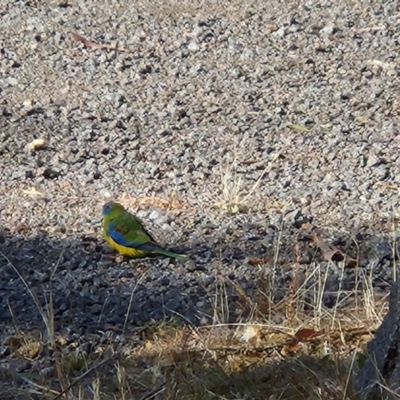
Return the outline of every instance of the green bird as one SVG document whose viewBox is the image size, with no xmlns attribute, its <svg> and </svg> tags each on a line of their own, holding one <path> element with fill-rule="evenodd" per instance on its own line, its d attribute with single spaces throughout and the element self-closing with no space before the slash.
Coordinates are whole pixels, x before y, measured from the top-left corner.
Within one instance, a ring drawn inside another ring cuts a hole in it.
<svg viewBox="0 0 400 400">
<path fill-rule="evenodd" d="M 163 249 L 152 237 L 146 230 L 139 219 L 125 209 L 121 204 L 114 202 L 108 202 L 102 207 L 103 223 L 103 231 L 104 237 L 112 249 L 125 256 L 134 258 L 155 256 L 160 255 L 180 259 L 186 258 L 186 255 L 179 254 Z"/>
</svg>

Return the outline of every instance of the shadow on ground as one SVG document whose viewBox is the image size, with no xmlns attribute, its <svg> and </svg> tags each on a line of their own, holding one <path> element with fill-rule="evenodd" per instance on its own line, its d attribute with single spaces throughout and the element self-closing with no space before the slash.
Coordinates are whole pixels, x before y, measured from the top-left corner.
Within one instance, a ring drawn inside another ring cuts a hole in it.
<svg viewBox="0 0 400 400">
<path fill-rule="evenodd" d="M 46 314 L 53 312 L 56 331 L 63 330 L 80 333 L 93 332 L 111 327 L 115 330 L 139 326 L 150 321 L 167 319 L 172 316 L 179 319 L 197 324 L 201 319 L 208 321 L 219 316 L 213 315 L 213 305 L 211 300 L 220 289 L 217 274 L 225 274 L 235 281 L 236 275 L 247 291 L 252 285 L 250 279 L 244 279 L 244 272 L 234 266 L 244 262 L 244 253 L 238 249 L 230 251 L 222 257 L 230 258 L 230 263 L 221 259 L 211 247 L 203 244 L 197 244 L 190 261 L 184 262 L 160 258 L 137 260 L 129 260 L 119 259 L 109 252 L 101 239 L 86 236 L 62 241 L 46 236 L 37 238 L 15 237 L 7 237 L 1 247 L 0 267 L 2 272 L 0 279 L 0 295 L 4 300 L 0 306 L 0 318 L 3 323 L 23 327 L 43 327 L 42 311 Z M 223 290 L 232 296 L 232 288 L 224 286 Z"/>
<path fill-rule="evenodd" d="M 360 279 L 360 274 L 370 280 L 370 284 L 383 293 L 388 291 L 394 266 L 392 239 L 366 237 L 360 245 L 349 247 L 343 239 L 335 239 L 344 251 L 362 260 L 361 268 L 341 268 L 340 263 L 324 261 L 317 249 L 293 236 L 285 240 L 279 232 L 271 232 L 268 243 L 260 237 L 246 241 L 204 238 L 186 249 L 190 259 L 184 262 L 163 258 L 133 260 L 119 259 L 109 252 L 102 240 L 96 237 L 84 236 L 63 241 L 46 236 L 33 238 L 19 237 L 3 237 L 0 249 L 0 296 L 3 300 L 0 304 L 0 319 L 3 324 L 16 327 L 43 327 L 43 314 L 54 316 L 55 331 L 75 332 L 79 334 L 112 328 L 116 331 L 138 326 L 153 321 L 164 321 L 172 318 L 198 325 L 221 323 L 230 323 L 246 320 L 254 310 L 250 302 L 278 302 L 284 298 L 296 269 L 297 288 L 302 287 L 305 294 L 304 301 L 312 308 L 316 292 L 320 297 L 322 283 L 325 293 L 322 299 L 324 306 L 333 307 L 341 299 L 338 292 L 346 298 L 346 293 L 361 289 L 366 280 Z M 369 249 L 360 253 L 362 248 Z"/>
<path fill-rule="evenodd" d="M 288 309 L 280 300 L 285 299 L 296 271 L 297 285 L 302 287 L 303 313 L 318 305 L 312 302 L 317 298 L 332 307 L 332 299 L 348 298 L 347 291 L 357 295 L 355 282 L 362 286 L 364 281 L 356 279 L 356 269 L 341 269 L 332 262 L 319 261 L 316 250 L 307 248 L 304 241 L 282 241 L 278 258 L 274 252 L 277 246 L 274 238 L 282 236 L 277 232 L 268 243 L 250 239 L 246 245 L 226 238 L 199 242 L 188 249 L 189 261 L 180 262 L 167 259 L 119 260 L 107 250 L 100 238 L 85 236 L 62 241 L 47 236 L 32 238 L 6 236 L 2 238 L 0 264 L 0 316 L 3 342 L 1 359 L 7 360 L 7 367 L 0 369 L 0 381 L 4 387 L 2 399 L 12 392 L 10 386 L 28 388 L 30 398 L 43 398 L 44 386 L 53 388 L 53 394 L 47 393 L 51 399 L 72 382 L 87 394 L 83 398 L 93 398 L 92 392 L 98 389 L 110 396 L 116 393 L 123 399 L 123 392 L 135 399 L 156 398 L 154 390 L 160 392 L 159 398 L 188 398 L 193 399 L 224 398 L 273 399 L 344 398 L 349 395 L 350 362 L 318 357 L 285 358 L 282 353 L 266 352 L 266 344 L 254 347 L 249 342 L 236 344 L 237 338 L 231 329 L 223 341 L 212 342 L 218 335 L 214 329 L 234 323 L 257 320 L 279 325 L 287 316 Z M 359 269 L 376 274 L 370 282 L 378 288 L 381 282 L 389 281 L 394 261 L 392 248 L 383 245 L 384 238 L 366 238 L 362 246 L 387 249 Z M 205 326 L 212 327 L 212 334 L 207 334 L 208 345 L 197 347 L 206 339 L 196 331 Z M 54 328 L 56 339 L 48 337 L 48 323 Z M 160 331 L 164 325 L 168 326 L 166 339 Z M 338 238 L 335 243 L 350 251 Z M 297 243 L 301 256 L 293 250 Z M 326 293 L 321 298 L 321 282 Z M 54 358 L 59 350 L 61 361 Z M 67 378 L 62 386 L 60 375 Z M 181 333 L 189 327 L 190 335 Z M 386 285 L 380 289 L 388 293 Z"/>
</svg>

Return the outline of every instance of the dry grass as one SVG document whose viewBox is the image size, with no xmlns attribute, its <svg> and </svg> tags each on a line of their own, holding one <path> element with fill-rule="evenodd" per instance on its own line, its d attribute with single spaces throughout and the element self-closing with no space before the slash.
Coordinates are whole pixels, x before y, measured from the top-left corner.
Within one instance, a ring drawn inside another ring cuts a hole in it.
<svg viewBox="0 0 400 400">
<path fill-rule="evenodd" d="M 306 271 L 305 277 L 300 278 L 300 257 L 291 265 L 292 279 L 288 284 L 283 296 L 276 291 L 276 268 L 279 264 L 279 247 L 272 262 L 262 260 L 253 267 L 259 269 L 258 294 L 250 296 L 236 283 L 222 277 L 214 290 L 208 293 L 213 307 L 212 326 L 195 327 L 180 318 L 178 324 L 171 320 L 138 328 L 131 336 L 128 344 L 120 347 L 112 334 L 106 342 L 89 346 L 71 346 L 55 332 L 53 307 L 51 296 L 48 304 L 40 304 L 38 297 L 25 281 L 23 275 L 14 267 L 40 312 L 46 328 L 45 332 L 20 332 L 15 323 L 15 334 L 7 338 L 4 344 L 10 354 L 0 362 L 0 399 L 7 399 L 215 399 L 354 399 L 355 395 L 353 388 L 354 378 L 363 361 L 363 350 L 382 320 L 387 308 L 386 298 L 376 298 L 372 283 L 372 277 L 358 272 L 362 290 L 346 292 L 339 287 L 335 308 L 326 308 L 323 300 L 329 269 L 321 270 L 317 263 Z M 235 212 L 242 211 L 274 161 L 285 148 L 283 143 L 282 148 L 249 188 L 236 172 L 237 159 L 227 159 L 221 170 L 221 191 L 213 195 L 211 204 Z M 177 212 L 188 211 L 187 205 L 173 192 L 167 197 L 132 198 L 129 194 L 122 194 L 117 200 L 130 209 L 138 209 L 142 206 L 158 208 Z M 227 286 L 233 287 L 237 293 L 236 309 L 240 311 L 236 324 L 232 324 Z M 34 190 L 23 193 L 28 196 L 39 197 L 44 194 Z"/>
<path fill-rule="evenodd" d="M 138 210 L 142 205 L 149 208 L 153 207 L 169 211 L 173 210 L 183 212 L 181 211 L 188 212 L 193 210 L 178 197 L 175 191 L 171 191 L 168 197 L 162 198 L 155 195 L 143 197 L 133 197 L 128 193 L 123 193 L 115 200 L 120 203 L 125 207 L 129 209 Z"/>
<path fill-rule="evenodd" d="M 57 367 L 69 383 L 64 389 L 70 399 L 114 399 L 142 399 L 147 398 L 170 399 L 212 399 L 216 398 L 233 399 L 258 399 L 273 398 L 308 399 L 312 398 L 331 399 L 341 399 L 352 398 L 351 382 L 355 370 L 356 353 L 369 335 L 368 330 L 329 331 L 295 343 L 293 333 L 281 327 L 245 324 L 236 326 L 221 325 L 198 328 L 163 325 L 149 326 L 137 333 L 142 343 L 138 346 L 127 347 L 120 353 L 115 353 L 110 344 L 98 349 L 96 354 L 87 355 L 83 353 L 65 352 Z M 61 384 L 57 372 L 50 369 L 39 372 L 34 371 L 14 372 L 14 385 L 7 391 L 3 391 L 1 399 L 14 398 L 17 383 L 19 393 L 24 393 L 26 398 L 64 398 Z M 15 357 L 25 357 L 20 351 Z"/>
<path fill-rule="evenodd" d="M 214 190 L 206 194 L 206 202 L 205 206 L 210 206 L 216 208 L 220 208 L 232 214 L 240 212 L 247 212 L 251 209 L 276 207 L 280 208 L 283 206 L 275 204 L 272 200 L 257 198 L 258 189 L 264 177 L 271 171 L 279 157 L 286 151 L 291 141 L 295 139 L 298 134 L 289 134 L 282 143 L 280 149 L 279 148 L 268 163 L 263 160 L 249 160 L 244 157 L 247 138 L 242 139 L 242 142 L 234 146 L 234 149 L 230 152 L 221 160 L 219 168 L 219 187 L 214 188 Z M 249 180 L 245 174 L 239 174 L 238 171 L 239 166 L 247 165 L 256 164 L 265 166 L 258 175 L 254 183 L 249 186 Z"/>
<path fill-rule="evenodd" d="M 45 332 L 20 332 L 15 324 L 15 333 L 3 342 L 10 354 L 0 362 L 0 399 L 9 399 L 238 399 L 354 399 L 355 395 L 353 388 L 354 378 L 363 361 L 363 350 L 387 311 L 387 298 L 376 298 L 370 275 L 357 271 L 362 290 L 345 291 L 339 287 L 335 308 L 326 308 L 323 300 L 329 269 L 321 270 L 317 263 L 308 269 L 304 277 L 300 278 L 300 257 L 290 265 L 292 277 L 283 296 L 276 291 L 276 268 L 279 264 L 279 247 L 271 264 L 264 265 L 262 260 L 253 267 L 260 271 L 257 294 L 250 296 L 236 283 L 222 277 L 214 290 L 208 293 L 213 306 L 212 326 L 195 327 L 180 318 L 178 324 L 171 320 L 140 327 L 131 335 L 128 345 L 120 346 L 112 334 L 106 342 L 93 343 L 90 352 L 87 346 L 71 346 L 54 331 L 54 313 L 51 296 L 48 304 L 40 304 L 38 297 L 18 270 L 13 267 L 39 310 L 46 328 Z M 235 161 L 227 162 L 226 167 L 221 169 L 222 203 L 228 207 L 240 207 L 246 204 L 263 175 L 263 170 L 253 186 L 247 192 L 235 173 Z M 128 208 L 138 209 L 142 205 L 177 211 L 187 211 L 186 205 L 172 192 L 168 198 L 160 200 L 157 196 L 135 199 L 124 193 L 118 200 Z M 237 295 L 235 308 L 240 311 L 236 324 L 232 324 L 227 286 L 233 287 Z M 38 192 L 34 191 L 24 195 L 37 196 Z"/>
<path fill-rule="evenodd" d="M 268 276 L 259 283 L 259 295 L 251 299 L 238 284 L 222 279 L 215 292 L 210 294 L 214 305 L 213 325 L 197 327 L 190 324 L 171 320 L 140 327 L 132 335 L 128 344 L 119 347 L 112 334 L 106 342 L 89 346 L 72 346 L 55 333 L 51 305 L 40 305 L 34 293 L 26 286 L 40 310 L 47 329 L 45 333 L 16 333 L 5 341 L 11 355 L 0 366 L 0 398 L 5 399 L 256 399 L 355 399 L 353 388 L 354 377 L 363 360 L 362 351 L 386 312 L 386 300 L 374 298 L 370 276 L 363 276 L 363 292 L 339 293 L 338 304 L 331 310 L 323 306 L 322 297 L 327 275 L 316 269 L 309 272 L 306 280 L 314 278 L 317 283 L 309 289 L 298 278 L 298 264 L 294 264 L 292 281 L 284 298 L 277 302 L 272 288 L 273 276 Z M 226 285 L 233 285 L 238 295 L 237 307 L 242 310 L 241 318 L 234 324 L 228 324 L 229 312 Z"/>
</svg>

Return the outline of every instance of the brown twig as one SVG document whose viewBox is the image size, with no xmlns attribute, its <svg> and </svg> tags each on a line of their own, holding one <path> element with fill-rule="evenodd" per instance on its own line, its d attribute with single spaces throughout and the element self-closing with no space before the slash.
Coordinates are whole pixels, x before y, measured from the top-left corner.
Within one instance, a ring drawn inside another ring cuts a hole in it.
<svg viewBox="0 0 400 400">
<path fill-rule="evenodd" d="M 125 52 L 129 53 L 131 51 L 124 48 L 120 48 L 105 44 L 100 44 L 92 41 L 76 33 L 71 32 L 71 35 L 72 39 L 79 42 L 83 43 L 86 47 L 94 49 L 100 49 L 115 50 L 121 52 Z"/>
</svg>

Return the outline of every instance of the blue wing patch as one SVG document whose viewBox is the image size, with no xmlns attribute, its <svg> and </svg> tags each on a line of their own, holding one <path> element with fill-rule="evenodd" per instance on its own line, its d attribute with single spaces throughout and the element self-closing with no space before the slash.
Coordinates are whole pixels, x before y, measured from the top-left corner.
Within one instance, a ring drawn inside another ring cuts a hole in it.
<svg viewBox="0 0 400 400">
<path fill-rule="evenodd" d="M 124 232 L 122 232 L 115 227 L 111 222 L 108 227 L 108 233 L 112 240 L 119 245 L 127 247 L 135 247 L 133 243 L 129 242 L 124 236 Z"/>
<path fill-rule="evenodd" d="M 125 233 L 120 230 L 118 230 L 111 222 L 108 227 L 108 233 L 114 242 L 121 246 L 134 248 L 140 250 L 147 251 L 152 252 L 150 251 L 162 250 L 161 248 L 154 243 L 150 242 L 140 244 L 133 242 L 129 241 L 125 238 L 124 234 Z"/>
</svg>

